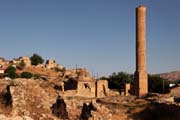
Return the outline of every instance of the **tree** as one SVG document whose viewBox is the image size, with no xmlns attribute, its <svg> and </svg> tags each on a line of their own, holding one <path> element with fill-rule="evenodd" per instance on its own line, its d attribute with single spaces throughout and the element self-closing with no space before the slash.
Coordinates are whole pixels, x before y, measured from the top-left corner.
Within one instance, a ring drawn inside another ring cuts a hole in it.
<svg viewBox="0 0 180 120">
<path fill-rule="evenodd" d="M 123 89 L 124 89 L 124 85 L 127 83 L 130 83 L 132 80 L 132 75 L 125 72 L 121 72 L 115 73 L 116 72 L 112 73 L 113 74 L 109 76 L 108 80 L 109 88 L 112 89 L 120 89 L 118 90 Z"/>
<path fill-rule="evenodd" d="M 12 79 L 14 79 L 18 77 L 18 74 L 16 72 L 16 68 L 12 66 L 9 66 L 5 71 L 5 72 L 9 78 L 10 77 Z"/>
<path fill-rule="evenodd" d="M 21 78 L 25 78 L 29 79 L 33 77 L 33 74 L 29 72 L 22 72 L 21 74 Z"/>
<path fill-rule="evenodd" d="M 30 57 L 31 63 L 32 65 L 36 65 L 41 64 L 45 61 L 44 60 L 41 56 L 37 54 L 32 54 L 34 55 Z"/>
<path fill-rule="evenodd" d="M 168 93 L 169 91 L 169 82 L 166 80 L 160 77 L 160 75 L 148 75 L 148 86 L 149 92 L 164 93 Z"/>
</svg>

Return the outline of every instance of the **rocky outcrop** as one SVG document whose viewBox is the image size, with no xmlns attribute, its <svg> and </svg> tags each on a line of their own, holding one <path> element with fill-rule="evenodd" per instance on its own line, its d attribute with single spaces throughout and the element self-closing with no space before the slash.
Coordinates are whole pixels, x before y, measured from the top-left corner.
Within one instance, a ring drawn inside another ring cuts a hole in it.
<svg viewBox="0 0 180 120">
<path fill-rule="evenodd" d="M 96 109 L 92 103 L 92 101 L 88 106 L 85 102 L 83 105 L 81 113 L 80 120 L 89 120 L 90 117 L 92 117 L 91 111 L 96 111 Z"/>
<path fill-rule="evenodd" d="M 10 86 L 6 86 L 0 93 L 0 113 L 7 114 L 9 114 L 12 110 L 12 96 L 10 92 Z"/>
<path fill-rule="evenodd" d="M 28 79 L 15 79 L 17 80 L 8 81 L 10 82 L 9 84 L 11 85 L 7 85 L 6 89 L 1 92 L 1 102 L 4 107 L 1 107 L 0 110 L 0 120 L 10 120 L 54 120 L 58 119 L 51 113 L 50 107 L 55 100 L 57 95 L 55 92 L 53 92 L 51 93 L 46 91 L 46 89 L 41 88 L 40 85 L 42 81 L 36 81 L 32 79 L 26 80 Z"/>
<path fill-rule="evenodd" d="M 8 85 L 0 94 L 0 99 L 1 105 L 5 106 L 3 107 L 12 106 L 12 97 L 10 91 L 10 86 Z"/>
<path fill-rule="evenodd" d="M 64 119 L 62 120 L 68 119 L 68 113 L 66 109 L 66 103 L 65 103 L 63 98 L 60 96 L 58 96 L 56 101 L 57 102 L 53 104 L 51 108 L 53 114 L 59 118 Z"/>
</svg>

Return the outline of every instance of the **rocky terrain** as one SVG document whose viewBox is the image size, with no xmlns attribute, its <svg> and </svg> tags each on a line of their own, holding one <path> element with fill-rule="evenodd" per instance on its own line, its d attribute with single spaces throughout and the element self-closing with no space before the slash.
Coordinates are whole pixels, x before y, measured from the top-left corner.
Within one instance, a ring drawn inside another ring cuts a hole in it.
<svg viewBox="0 0 180 120">
<path fill-rule="evenodd" d="M 120 95 L 118 91 L 114 90 L 108 90 L 106 82 L 102 81 L 99 82 L 92 78 L 87 70 L 81 68 L 69 70 L 57 64 L 54 60 L 50 60 L 46 65 L 42 65 L 34 66 L 30 64 L 29 58 L 24 57 L 19 58 L 28 61 L 25 63 L 29 65 L 20 70 L 16 71 L 18 75 L 24 72 L 29 72 L 33 74 L 33 77 L 28 79 L 24 78 L 9 79 L 7 80 L 2 76 L 0 80 L 0 120 L 180 120 L 180 115 L 179 98 L 180 96 L 179 91 L 180 87 L 173 88 L 169 94 L 159 95 L 161 94 L 152 94 L 144 98 L 138 98 L 134 96 L 128 95 L 130 96 Z M 5 66 L 12 65 L 12 62 L 8 63 L 2 59 L 1 64 Z M 172 74 L 175 75 L 174 79 L 178 79 L 178 72 Z M 163 77 L 171 78 L 165 73 Z M 99 84 L 99 88 L 97 88 L 97 84 Z M 17 63 L 16 59 L 14 62 Z M 99 96 L 95 95 L 99 94 Z"/>
<path fill-rule="evenodd" d="M 155 118 L 159 120 L 178 120 L 175 118 L 179 118 L 180 107 L 176 104 L 172 104 L 170 99 L 169 103 L 169 95 L 165 95 L 168 99 L 163 98 L 166 97 L 161 95 L 156 95 L 149 97 L 145 99 L 140 99 L 133 96 L 111 96 L 103 98 L 89 98 L 74 96 L 71 95 L 73 91 L 68 91 L 64 92 L 58 91 L 53 87 L 57 81 L 55 80 L 46 80 L 48 81 L 33 79 L 19 79 L 21 78 L 9 81 L 0 80 L 0 86 L 1 90 L 0 99 L 0 120 L 62 120 L 67 120 L 65 119 L 73 120 L 77 120 L 81 118 L 81 120 L 151 120 Z"/>
</svg>

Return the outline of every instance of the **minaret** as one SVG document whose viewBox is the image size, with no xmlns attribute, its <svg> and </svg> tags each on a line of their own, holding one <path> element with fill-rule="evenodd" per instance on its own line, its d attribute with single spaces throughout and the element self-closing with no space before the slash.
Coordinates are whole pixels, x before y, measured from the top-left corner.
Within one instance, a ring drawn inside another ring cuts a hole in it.
<svg viewBox="0 0 180 120">
<path fill-rule="evenodd" d="M 137 96 L 145 96 L 148 92 L 148 80 L 146 68 L 146 6 L 140 6 L 136 8 L 136 69 L 134 77 L 134 94 Z"/>
</svg>

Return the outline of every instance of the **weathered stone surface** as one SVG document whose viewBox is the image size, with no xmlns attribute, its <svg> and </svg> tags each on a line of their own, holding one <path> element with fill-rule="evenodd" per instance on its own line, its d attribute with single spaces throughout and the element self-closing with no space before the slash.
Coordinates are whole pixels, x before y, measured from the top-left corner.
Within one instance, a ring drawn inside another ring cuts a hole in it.
<svg viewBox="0 0 180 120">
<path fill-rule="evenodd" d="M 59 95 L 56 101 L 57 102 L 53 104 L 51 108 L 53 114 L 59 118 L 64 119 L 68 119 L 68 113 L 66 109 L 66 103 L 65 103 L 63 98 L 60 96 Z"/>
<path fill-rule="evenodd" d="M 108 81 L 106 80 L 98 80 L 96 84 L 96 97 L 99 97 L 97 98 L 102 97 L 107 97 L 109 94 Z"/>
<path fill-rule="evenodd" d="M 12 106 L 12 97 L 10 91 L 10 86 L 6 86 L 6 87 L 0 94 L 0 99 L 1 105 L 6 106 L 4 107 L 11 106 Z"/>
<path fill-rule="evenodd" d="M 47 60 L 45 66 L 47 69 L 56 68 L 54 67 L 61 69 L 63 68 L 63 66 L 55 62 L 57 61 L 54 60 Z"/>
<path fill-rule="evenodd" d="M 96 86 L 95 81 L 78 81 L 77 94 L 78 96 L 89 97 L 95 97 L 96 91 Z"/>
<path fill-rule="evenodd" d="M 143 96 L 147 94 L 148 92 L 147 78 L 146 65 L 146 7 L 144 6 L 140 6 L 136 8 L 136 69 L 135 73 L 134 84 L 133 86 L 134 90 L 132 90 L 136 96 Z"/>
<path fill-rule="evenodd" d="M 90 119 L 92 116 L 91 111 L 96 111 L 96 109 L 92 103 L 92 101 L 88 106 L 85 102 L 83 105 L 81 113 L 80 120 L 90 120 Z"/>
<path fill-rule="evenodd" d="M 11 61 L 9 62 L 15 65 L 17 65 L 21 62 L 24 62 L 25 63 L 25 67 L 30 67 L 31 65 L 31 61 L 29 57 L 28 57 L 22 56 L 24 57 L 19 57 L 18 59 L 14 59 Z"/>
<path fill-rule="evenodd" d="M 128 84 L 125 84 L 124 93 L 125 96 L 128 96 L 130 92 L 130 83 L 126 83 Z"/>
<path fill-rule="evenodd" d="M 10 92 L 10 87 L 8 86 L 0 86 L 2 90 L 1 92 L 0 90 L 0 114 L 4 114 L 7 115 L 11 113 L 12 109 L 12 102 L 13 102 L 11 93 Z"/>
</svg>

